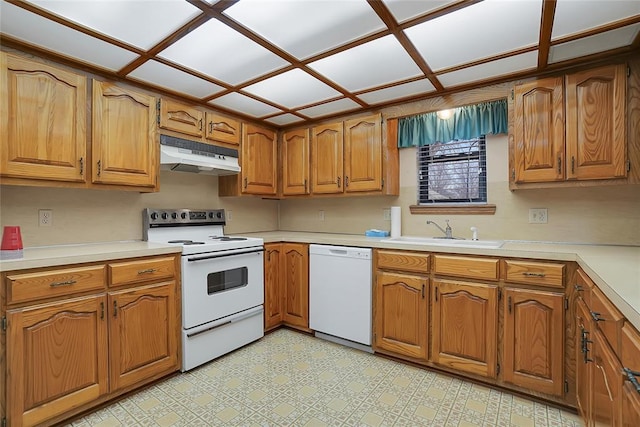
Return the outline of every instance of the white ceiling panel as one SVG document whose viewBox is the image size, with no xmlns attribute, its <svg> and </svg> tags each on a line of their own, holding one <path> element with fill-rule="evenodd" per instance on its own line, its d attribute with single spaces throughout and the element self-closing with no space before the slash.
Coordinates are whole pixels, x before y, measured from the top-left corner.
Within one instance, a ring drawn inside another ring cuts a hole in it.
<svg viewBox="0 0 640 427">
<path fill-rule="evenodd" d="M 130 77 L 139 80 L 174 91 L 198 98 L 201 98 L 221 92 L 224 88 L 218 85 L 173 68 L 156 61 L 150 60 L 139 67 L 129 74 Z"/>
<path fill-rule="evenodd" d="M 265 121 L 281 126 L 283 126 L 302 121 L 302 120 L 304 120 L 299 117 L 289 113 L 265 119 Z"/>
<path fill-rule="evenodd" d="M 243 114 L 255 117 L 260 117 L 277 113 L 282 112 L 282 111 L 269 105 L 238 93 L 234 92 L 215 99 L 209 102 L 209 104 L 219 106 L 227 109 L 236 111 Z"/>
<path fill-rule="evenodd" d="M 342 94 L 299 68 L 292 70 L 249 86 L 242 90 L 257 96 L 288 108 L 292 108 L 322 101 L 327 99 L 334 98 Z"/>
<path fill-rule="evenodd" d="M 558 0 L 556 7 L 552 32 L 552 40 L 617 21 L 636 15 L 640 15 L 640 0 L 622 0 L 594 1 Z"/>
<path fill-rule="evenodd" d="M 217 20 L 211 19 L 160 53 L 159 56 L 205 74 L 234 85 L 254 78 L 262 74 L 270 72 L 289 64 L 265 48 L 259 45 Z"/>
<path fill-rule="evenodd" d="M 402 47 L 394 36 L 389 35 L 311 63 L 310 67 L 333 80 L 346 89 L 354 91 L 381 85 L 421 75 L 422 72 L 406 51 Z"/>
<path fill-rule="evenodd" d="M 415 0 L 383 0 L 386 5 L 390 10 L 398 22 L 402 22 L 441 8 L 446 5 L 456 3 L 456 0 L 423 0 L 419 1 Z"/>
<path fill-rule="evenodd" d="M 314 118 L 339 113 L 345 111 L 357 109 L 360 105 L 352 100 L 347 98 L 344 98 L 339 100 L 333 101 L 323 104 L 299 110 L 299 112 L 309 117 Z"/>
<path fill-rule="evenodd" d="M 182 0 L 169 0 L 155 1 L 150 8 L 150 1 L 132 0 L 125 1 L 103 0 L 29 0 L 40 7 L 77 23 L 137 47 L 148 50 L 187 22 L 201 13 L 199 9 Z"/>
<path fill-rule="evenodd" d="M 2 32 L 15 38 L 79 60 L 79 61 L 114 71 L 119 70 L 138 56 L 131 52 L 102 41 L 41 17 L 16 6 L 3 1 L 1 5 L 0 22 L 0 28 Z"/>
<path fill-rule="evenodd" d="M 445 87 L 457 86 L 462 84 L 486 79 L 534 68 L 537 66 L 538 51 L 534 51 L 522 54 L 459 70 L 436 76 Z"/>
<path fill-rule="evenodd" d="M 583 38 L 551 47 L 549 54 L 549 62 L 554 63 L 589 55 L 624 46 L 630 45 L 638 34 L 640 30 L 640 24 L 633 25 Z"/>
<path fill-rule="evenodd" d="M 357 96 L 368 104 L 375 104 L 392 100 L 430 92 L 436 89 L 427 78 L 420 80 L 395 86 L 375 91 L 364 93 Z"/>
<path fill-rule="evenodd" d="M 529 46 L 538 43 L 542 4 L 542 0 L 516 0 L 512 1 L 496 0 L 486 0 L 457 11 L 409 28 L 405 32 L 431 68 L 436 71 Z"/>
<path fill-rule="evenodd" d="M 294 56 L 300 59 L 306 58 L 386 28 L 384 24 L 365 0 L 299 0 L 293 1 L 271 0 L 242 0 L 227 9 L 224 13 Z"/>
</svg>

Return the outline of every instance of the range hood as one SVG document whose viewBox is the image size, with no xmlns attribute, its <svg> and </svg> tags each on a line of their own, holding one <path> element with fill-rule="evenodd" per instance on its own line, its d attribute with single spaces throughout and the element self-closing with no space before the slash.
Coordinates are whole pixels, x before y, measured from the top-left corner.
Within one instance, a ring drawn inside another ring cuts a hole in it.
<svg viewBox="0 0 640 427">
<path fill-rule="evenodd" d="M 241 169 L 238 162 L 238 150 L 203 143 L 165 135 L 160 135 L 160 162 L 161 170 L 166 170 L 214 175 L 230 175 L 239 173 Z"/>
</svg>

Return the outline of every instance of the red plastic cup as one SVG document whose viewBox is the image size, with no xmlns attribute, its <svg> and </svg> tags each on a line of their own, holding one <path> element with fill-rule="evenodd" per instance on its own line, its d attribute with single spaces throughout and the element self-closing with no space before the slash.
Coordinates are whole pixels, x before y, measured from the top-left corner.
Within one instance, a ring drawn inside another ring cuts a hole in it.
<svg viewBox="0 0 640 427">
<path fill-rule="evenodd" d="M 20 226 L 5 226 L 3 232 L 1 245 L 0 249 L 4 251 L 7 250 L 23 250 L 23 245 L 21 235 Z"/>
</svg>

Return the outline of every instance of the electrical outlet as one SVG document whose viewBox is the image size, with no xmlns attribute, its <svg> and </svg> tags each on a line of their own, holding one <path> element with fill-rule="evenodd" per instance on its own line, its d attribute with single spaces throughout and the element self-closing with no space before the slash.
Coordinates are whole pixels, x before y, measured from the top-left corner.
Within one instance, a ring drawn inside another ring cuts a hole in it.
<svg viewBox="0 0 640 427">
<path fill-rule="evenodd" d="M 232 222 L 233 218 L 233 211 L 231 210 L 227 210 L 226 213 L 226 221 L 228 222 Z"/>
<path fill-rule="evenodd" d="M 383 220 L 388 221 L 392 220 L 391 219 L 391 210 L 389 209 L 383 209 Z"/>
<path fill-rule="evenodd" d="M 324 221 L 325 219 L 325 211 L 323 210 L 319 210 L 318 213 L 318 220 L 320 221 Z"/>
<path fill-rule="evenodd" d="M 546 224 L 548 221 L 548 213 L 546 208 L 530 208 L 529 211 L 529 224 Z"/>
<path fill-rule="evenodd" d="M 53 219 L 53 214 L 52 210 L 48 209 L 41 209 L 38 211 L 39 215 L 39 226 L 43 227 L 47 227 L 52 225 Z"/>
</svg>

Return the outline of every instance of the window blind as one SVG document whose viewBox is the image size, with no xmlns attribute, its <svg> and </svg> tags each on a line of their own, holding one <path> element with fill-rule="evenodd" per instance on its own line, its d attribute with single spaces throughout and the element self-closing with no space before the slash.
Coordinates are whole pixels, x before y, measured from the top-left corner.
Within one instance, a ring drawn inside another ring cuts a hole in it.
<svg viewBox="0 0 640 427">
<path fill-rule="evenodd" d="M 418 204 L 474 202 L 480 203 L 487 202 L 486 168 L 486 153 L 485 136 L 478 138 L 463 140 L 456 140 L 444 143 L 439 142 L 419 147 L 417 156 L 418 168 Z"/>
</svg>

